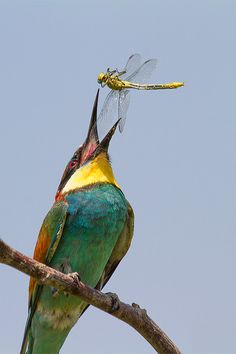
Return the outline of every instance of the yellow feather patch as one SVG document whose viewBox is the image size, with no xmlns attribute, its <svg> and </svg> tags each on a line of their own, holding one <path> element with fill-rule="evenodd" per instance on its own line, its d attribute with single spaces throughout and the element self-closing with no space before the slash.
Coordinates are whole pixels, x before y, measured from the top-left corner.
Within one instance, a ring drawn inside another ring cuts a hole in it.
<svg viewBox="0 0 236 354">
<path fill-rule="evenodd" d="M 78 189 L 94 183 L 109 183 L 113 184 L 119 188 L 119 186 L 115 179 L 111 166 L 108 160 L 105 152 L 100 154 L 94 159 L 89 162 L 77 170 L 75 172 L 68 181 L 62 191 L 62 194 L 65 194 L 76 189 Z"/>
</svg>

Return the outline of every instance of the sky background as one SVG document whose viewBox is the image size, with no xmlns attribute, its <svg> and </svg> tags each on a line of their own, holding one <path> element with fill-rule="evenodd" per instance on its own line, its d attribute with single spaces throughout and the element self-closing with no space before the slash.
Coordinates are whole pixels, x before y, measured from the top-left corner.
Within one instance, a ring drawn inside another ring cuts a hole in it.
<svg viewBox="0 0 236 354">
<path fill-rule="evenodd" d="M 135 212 L 135 233 L 131 249 L 106 287 L 106 291 L 117 292 L 123 301 L 139 303 L 176 343 L 184 354 L 235 354 L 236 299 L 236 245 L 235 240 L 236 184 L 236 96 L 235 1 L 149 1 L 32 1 L 0 0 L 0 117 L 1 205 L 0 236 L 12 246 L 27 255 L 32 255 L 38 232 L 44 217 L 51 206 L 64 167 L 75 150 L 84 140 L 97 87 L 97 74 L 108 67 L 122 68 L 132 53 L 140 52 L 145 60 L 153 57 L 158 59 L 158 69 L 152 77 L 152 82 L 185 81 L 185 87 L 175 91 L 132 92 L 127 122 L 123 135 L 117 133 L 111 144 L 110 153 L 116 178 Z M 99 310 L 91 307 L 72 330 L 60 354 L 155 353 L 149 344 L 127 325 Z M 1 266 L 0 325 L 0 353 L 14 354 L 19 352 L 27 315 L 28 277 L 6 266 Z M 100 109 L 108 90 L 103 88 L 100 98 Z"/>
</svg>

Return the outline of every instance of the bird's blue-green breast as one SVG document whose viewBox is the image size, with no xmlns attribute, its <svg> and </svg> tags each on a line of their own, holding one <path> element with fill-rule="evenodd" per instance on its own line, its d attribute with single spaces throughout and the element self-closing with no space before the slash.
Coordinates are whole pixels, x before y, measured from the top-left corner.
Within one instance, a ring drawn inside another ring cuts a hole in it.
<svg viewBox="0 0 236 354">
<path fill-rule="evenodd" d="M 116 186 L 109 184 L 96 184 L 74 192 L 69 194 L 65 198 L 68 204 L 68 213 L 64 228 L 62 237 L 52 260 L 50 266 L 65 272 L 78 272 L 82 281 L 90 286 L 95 287 L 99 281 L 116 243 L 126 223 L 128 210 L 127 202 L 122 192 Z M 59 299 L 54 299 L 51 295 L 51 290 L 45 287 L 41 297 L 41 303 L 46 301 L 48 307 L 48 301 L 52 302 L 49 308 L 58 307 L 60 301 L 64 309 L 73 307 L 73 302 L 78 303 L 78 298 L 69 296 L 69 297 L 61 295 Z"/>
<path fill-rule="evenodd" d="M 64 232 L 56 254 L 53 260 L 53 267 L 57 263 L 66 258 L 70 259 L 72 271 L 78 271 L 82 281 L 91 286 L 96 286 L 96 285 L 107 262 L 118 238 L 124 227 L 127 217 L 127 202 L 122 192 L 112 184 L 97 184 L 74 192 L 65 197 L 69 205 L 68 212 L 68 216 L 64 228 Z"/>
</svg>

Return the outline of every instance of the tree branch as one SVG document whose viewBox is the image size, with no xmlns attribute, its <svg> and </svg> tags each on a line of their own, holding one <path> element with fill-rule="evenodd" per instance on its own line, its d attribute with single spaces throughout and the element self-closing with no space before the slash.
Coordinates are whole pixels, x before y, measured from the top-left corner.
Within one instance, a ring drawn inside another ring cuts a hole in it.
<svg viewBox="0 0 236 354">
<path fill-rule="evenodd" d="M 74 276 L 70 275 L 66 275 L 28 257 L 15 250 L 9 246 L 0 239 L 0 263 L 1 263 L 11 266 L 24 273 L 37 279 L 38 283 L 54 287 L 61 291 L 65 291 L 68 293 L 78 296 L 86 302 L 100 309 L 125 322 L 131 326 L 143 336 L 159 354 L 181 354 L 180 350 L 175 345 L 154 321 L 147 315 L 146 310 L 140 308 L 137 304 L 133 303 L 132 306 L 119 301 L 119 307 L 113 312 L 114 299 L 109 295 L 105 294 L 82 283 Z"/>
</svg>

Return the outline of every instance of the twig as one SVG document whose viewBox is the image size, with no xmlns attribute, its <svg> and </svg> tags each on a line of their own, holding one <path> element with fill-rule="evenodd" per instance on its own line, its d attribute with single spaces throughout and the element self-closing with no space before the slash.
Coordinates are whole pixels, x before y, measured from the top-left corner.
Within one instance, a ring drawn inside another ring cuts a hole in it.
<svg viewBox="0 0 236 354">
<path fill-rule="evenodd" d="M 0 263 L 1 263 L 11 266 L 24 273 L 37 279 L 38 283 L 51 286 L 60 290 L 78 296 L 86 302 L 116 317 L 130 325 L 144 337 L 159 354 L 182 354 L 176 346 L 153 320 L 147 315 L 146 310 L 140 308 L 137 304 L 133 303 L 132 306 L 119 300 L 119 306 L 113 313 L 114 307 L 114 298 L 111 296 L 103 293 L 84 284 L 73 275 L 66 275 L 28 257 L 15 250 L 9 246 L 0 239 Z"/>
</svg>

